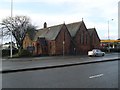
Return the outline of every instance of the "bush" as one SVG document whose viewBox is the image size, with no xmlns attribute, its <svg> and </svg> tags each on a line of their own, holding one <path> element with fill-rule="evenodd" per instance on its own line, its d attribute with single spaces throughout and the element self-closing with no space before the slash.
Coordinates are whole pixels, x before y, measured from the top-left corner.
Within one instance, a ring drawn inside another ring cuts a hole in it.
<svg viewBox="0 0 120 90">
<path fill-rule="evenodd" d="M 10 56 L 10 49 L 4 49 L 2 50 L 2 54 L 3 58 L 5 56 Z M 12 51 L 13 55 L 19 52 L 18 51 L 17 49 L 13 49 Z"/>
<path fill-rule="evenodd" d="M 100 50 L 104 52 L 108 52 L 108 49 L 106 48 L 101 48 Z"/>
<path fill-rule="evenodd" d="M 119 49 L 115 48 L 116 49 L 112 49 L 109 51 L 114 52 L 120 52 L 120 47 Z"/>
<path fill-rule="evenodd" d="M 32 56 L 32 53 L 31 53 L 27 50 L 24 49 L 18 52 L 18 57 L 28 57 Z"/>
<path fill-rule="evenodd" d="M 112 48 L 111 47 L 110 52 L 120 52 L 120 48 Z M 101 51 L 106 52 L 108 52 L 108 49 L 106 48 L 102 48 Z"/>
</svg>

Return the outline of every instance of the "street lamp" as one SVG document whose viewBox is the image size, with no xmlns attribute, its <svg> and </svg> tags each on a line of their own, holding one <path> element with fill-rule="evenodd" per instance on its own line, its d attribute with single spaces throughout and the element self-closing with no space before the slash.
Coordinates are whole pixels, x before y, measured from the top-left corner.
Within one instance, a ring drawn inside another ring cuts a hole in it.
<svg viewBox="0 0 120 90">
<path fill-rule="evenodd" d="M 108 45 L 108 52 L 110 52 L 110 38 L 109 27 L 109 19 L 108 22 L 108 42 L 109 40 Z M 114 19 L 111 19 L 112 22 Z"/>
<path fill-rule="evenodd" d="M 10 56 L 12 59 L 12 23 L 13 11 L 13 0 L 11 0 L 11 39 L 10 52 Z"/>
</svg>

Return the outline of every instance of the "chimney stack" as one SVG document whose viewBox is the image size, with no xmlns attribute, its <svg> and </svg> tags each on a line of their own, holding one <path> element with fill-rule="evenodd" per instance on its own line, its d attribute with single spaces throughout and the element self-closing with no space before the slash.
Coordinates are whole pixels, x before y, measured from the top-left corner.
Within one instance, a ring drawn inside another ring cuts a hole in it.
<svg viewBox="0 0 120 90">
<path fill-rule="evenodd" d="M 47 28 L 47 23 L 45 21 L 44 26 L 44 28 Z"/>
</svg>

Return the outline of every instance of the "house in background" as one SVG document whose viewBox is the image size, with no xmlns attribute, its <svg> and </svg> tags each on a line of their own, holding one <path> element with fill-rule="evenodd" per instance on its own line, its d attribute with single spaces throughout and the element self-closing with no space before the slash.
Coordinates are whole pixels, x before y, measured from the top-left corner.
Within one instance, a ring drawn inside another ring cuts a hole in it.
<svg viewBox="0 0 120 90">
<path fill-rule="evenodd" d="M 32 30 L 29 30 L 26 34 L 23 41 L 23 48 L 25 49 L 29 47 L 33 46 L 33 40 L 37 32 L 37 29 L 36 31 Z"/>
<path fill-rule="evenodd" d="M 7 42 L 9 43 L 6 43 L 2 45 L 1 44 L 1 49 L 4 50 L 10 50 L 11 42 Z M 18 49 L 17 46 L 17 44 L 13 42 L 12 43 L 12 49 Z"/>
<path fill-rule="evenodd" d="M 26 35 L 23 41 L 23 47 L 24 49 L 28 47 L 33 46 L 32 44 L 33 42 L 32 38 L 30 38 L 30 36 L 27 32 Z"/>
<path fill-rule="evenodd" d="M 99 48 L 100 39 L 99 38 L 97 33 L 95 29 L 87 29 L 85 24 L 83 20 L 82 21 L 68 24 L 63 24 L 51 26 L 52 27 L 47 27 L 47 23 L 45 21 L 43 28 L 38 30 L 34 32 L 35 34 L 30 37 L 31 36 L 30 33 L 27 33 L 24 39 L 23 48 L 26 49 L 31 50 L 34 55 L 62 55 L 79 54 L 86 54 L 88 51 L 89 50 L 93 48 Z M 92 45 L 91 43 L 92 41 Z"/>
</svg>

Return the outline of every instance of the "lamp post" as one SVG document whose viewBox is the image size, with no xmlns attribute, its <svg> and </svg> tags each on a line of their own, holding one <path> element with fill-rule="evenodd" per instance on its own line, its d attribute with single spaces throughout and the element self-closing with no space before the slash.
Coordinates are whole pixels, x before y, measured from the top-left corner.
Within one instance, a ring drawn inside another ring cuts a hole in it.
<svg viewBox="0 0 120 90">
<path fill-rule="evenodd" d="M 12 59 L 12 23 L 13 11 L 13 0 L 11 0 L 11 39 L 10 52 L 10 56 Z"/>
<path fill-rule="evenodd" d="M 3 27 L 2 30 L 2 48 L 1 48 L 3 51 Z"/>
<path fill-rule="evenodd" d="M 108 22 L 108 42 L 109 40 L 108 45 L 108 52 L 110 52 L 110 38 L 109 27 L 109 19 Z M 110 19 L 113 21 L 115 19 Z"/>
</svg>

